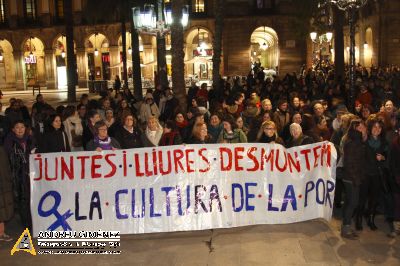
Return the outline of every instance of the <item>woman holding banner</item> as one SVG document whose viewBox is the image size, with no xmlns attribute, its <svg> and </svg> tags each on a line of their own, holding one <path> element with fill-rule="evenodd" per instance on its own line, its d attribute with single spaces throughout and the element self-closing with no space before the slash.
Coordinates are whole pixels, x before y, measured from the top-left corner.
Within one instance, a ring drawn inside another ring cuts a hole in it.
<svg viewBox="0 0 400 266">
<path fill-rule="evenodd" d="M 147 120 L 147 125 L 144 134 L 141 135 L 141 139 L 143 144 L 143 147 L 154 147 L 158 146 L 163 133 L 163 128 L 160 124 L 158 118 L 154 116 L 150 116 Z"/>
<path fill-rule="evenodd" d="M 30 190 L 29 167 L 29 155 L 36 151 L 35 143 L 32 137 L 28 132 L 23 120 L 18 120 L 12 125 L 12 130 L 7 137 L 4 145 L 9 157 L 13 182 L 14 195 L 23 226 L 26 227 L 31 228 L 32 224 L 31 222 L 30 201 Z"/>
<path fill-rule="evenodd" d="M 118 128 L 115 132 L 115 136 L 116 140 L 120 143 L 122 149 L 126 149 L 137 148 L 143 147 L 142 142 L 140 137 L 141 133 L 138 131 L 137 126 L 137 121 L 129 111 L 128 112 L 124 111 L 124 113 L 122 116 L 123 125 Z"/>
<path fill-rule="evenodd" d="M 262 143 L 269 143 L 273 144 L 274 143 L 284 145 L 283 141 L 278 135 L 275 123 L 272 121 L 267 121 L 262 124 L 257 137 L 257 142 Z"/>
<path fill-rule="evenodd" d="M 108 128 L 105 122 L 101 120 L 95 123 L 95 133 L 96 131 L 94 138 L 88 142 L 87 146 L 87 150 L 90 151 L 97 151 L 110 150 L 121 149 L 120 145 L 117 140 L 109 136 L 108 135 Z"/>
</svg>

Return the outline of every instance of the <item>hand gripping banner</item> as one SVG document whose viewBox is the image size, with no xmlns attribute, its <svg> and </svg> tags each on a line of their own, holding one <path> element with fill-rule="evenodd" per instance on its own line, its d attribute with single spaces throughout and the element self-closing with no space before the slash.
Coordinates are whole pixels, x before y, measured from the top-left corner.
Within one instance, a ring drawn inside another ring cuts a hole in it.
<svg viewBox="0 0 400 266">
<path fill-rule="evenodd" d="M 31 208 L 33 223 L 33 235 L 37 236 L 39 231 L 117 230 L 125 234 L 180 231 L 235 227 L 259 224 L 280 224 L 291 223 L 318 218 L 331 219 L 335 186 L 336 150 L 331 142 L 321 142 L 315 144 L 287 149 L 277 144 L 236 144 L 186 145 L 113 151 L 36 154 L 30 156 Z"/>
</svg>

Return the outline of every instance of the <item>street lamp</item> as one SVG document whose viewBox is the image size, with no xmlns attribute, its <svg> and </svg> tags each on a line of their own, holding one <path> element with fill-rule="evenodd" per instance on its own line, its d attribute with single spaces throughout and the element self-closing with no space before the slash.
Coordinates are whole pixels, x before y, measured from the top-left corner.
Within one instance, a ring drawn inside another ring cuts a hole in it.
<svg viewBox="0 0 400 266">
<path fill-rule="evenodd" d="M 95 46 L 94 55 L 97 57 L 99 54 L 99 52 L 97 48 L 96 39 L 98 33 L 95 33 L 95 37 L 94 46 Z"/>
<path fill-rule="evenodd" d="M 61 57 L 64 58 L 65 58 L 66 54 L 64 48 L 64 44 L 63 39 L 64 41 L 64 35 L 62 35 L 62 42 L 63 48 L 61 52 Z"/>
<path fill-rule="evenodd" d="M 333 37 L 333 33 L 331 32 L 325 32 L 327 33 L 320 35 L 318 38 L 318 33 L 316 32 L 311 32 L 310 35 L 311 41 L 312 39 L 313 46 L 312 51 L 313 49 L 313 56 L 315 52 L 315 46 L 313 45 L 317 44 L 319 47 L 319 65 L 321 68 L 322 58 L 322 44 L 324 43 L 328 43 L 329 45 L 329 50 L 327 51 L 330 51 L 330 44 Z"/>
<path fill-rule="evenodd" d="M 369 0 L 324 0 L 328 4 L 333 4 L 337 6 L 341 10 L 348 12 L 349 23 L 350 33 L 350 46 L 349 50 L 350 54 L 350 96 L 351 110 L 355 109 L 354 108 L 355 94 L 355 17 L 356 11 L 365 5 Z"/>
<path fill-rule="evenodd" d="M 166 69 L 166 54 L 165 35 L 170 32 L 170 27 L 173 22 L 171 3 L 165 3 L 165 6 L 163 0 L 157 0 L 157 7 L 155 11 L 154 5 L 149 4 L 145 4 L 143 8 L 139 7 L 133 7 L 132 10 L 134 25 L 138 33 L 148 34 L 157 36 L 157 70 L 160 83 L 163 86 L 168 86 L 168 79 Z M 187 27 L 189 15 L 189 8 L 186 4 L 182 9 L 181 23 L 184 28 Z"/>
<path fill-rule="evenodd" d="M 36 38 L 31 36 L 29 39 L 30 39 L 30 51 L 29 56 L 31 61 L 34 57 L 34 55 L 32 51 L 32 39 Z"/>
</svg>

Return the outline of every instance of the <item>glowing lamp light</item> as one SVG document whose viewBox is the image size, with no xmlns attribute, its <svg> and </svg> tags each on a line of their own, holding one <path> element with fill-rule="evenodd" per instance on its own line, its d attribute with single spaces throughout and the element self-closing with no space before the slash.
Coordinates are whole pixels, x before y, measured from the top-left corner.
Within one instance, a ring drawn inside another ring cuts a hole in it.
<svg viewBox="0 0 400 266">
<path fill-rule="evenodd" d="M 368 49 L 368 43 L 366 41 L 364 44 L 364 49 Z"/>
<path fill-rule="evenodd" d="M 0 51 L 0 61 L 3 61 L 3 55 Z"/>
<path fill-rule="evenodd" d="M 314 42 L 316 41 L 317 37 L 317 32 L 311 32 L 310 35 L 311 40 Z"/>
<path fill-rule="evenodd" d="M 96 48 L 94 52 L 94 55 L 97 56 L 99 55 L 99 52 L 97 48 Z"/>
<path fill-rule="evenodd" d="M 142 52 L 143 52 L 144 48 L 143 45 L 139 45 L 139 51 Z"/>
<path fill-rule="evenodd" d="M 32 51 L 31 51 L 29 55 L 30 59 L 33 59 L 34 55 Z"/>
<path fill-rule="evenodd" d="M 265 50 L 269 47 L 268 46 L 265 41 L 261 46 L 261 49 Z"/>
<path fill-rule="evenodd" d="M 66 54 L 64 50 L 64 48 L 61 53 L 62 58 L 65 58 Z"/>
<path fill-rule="evenodd" d="M 132 53 L 132 48 L 130 46 L 128 49 L 128 54 L 131 55 Z"/>
<path fill-rule="evenodd" d="M 327 32 L 326 35 L 327 41 L 330 42 L 331 42 L 333 35 L 333 33 L 331 32 Z"/>
</svg>

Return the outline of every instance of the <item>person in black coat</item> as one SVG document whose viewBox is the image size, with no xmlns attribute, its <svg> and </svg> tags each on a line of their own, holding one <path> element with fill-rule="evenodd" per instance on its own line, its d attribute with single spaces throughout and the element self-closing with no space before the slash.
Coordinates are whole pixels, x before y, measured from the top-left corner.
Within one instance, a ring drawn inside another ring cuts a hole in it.
<svg viewBox="0 0 400 266">
<path fill-rule="evenodd" d="M 133 116 L 133 115 L 128 113 L 122 117 L 123 123 L 123 125 L 118 128 L 119 129 L 115 131 L 115 133 L 114 137 L 119 143 L 122 149 L 126 149 L 137 148 L 143 147 L 143 146 L 140 135 L 136 126 L 136 120 Z"/>
<path fill-rule="evenodd" d="M 356 211 L 356 230 L 362 230 L 362 217 L 365 213 L 365 206 L 368 200 L 368 206 L 366 212 L 368 218 L 367 223 L 371 230 L 377 230 L 377 226 L 375 225 L 375 221 L 376 210 L 379 200 L 380 191 L 382 176 L 383 173 L 387 173 L 386 160 L 389 148 L 385 138 L 384 127 L 383 122 L 377 119 L 372 119 L 368 121 L 368 139 L 366 143 L 366 177 L 360 185 L 360 192 L 359 205 Z"/>
<path fill-rule="evenodd" d="M 41 146 L 39 146 L 39 152 L 43 153 L 60 152 L 69 152 L 71 151 L 67 135 L 64 131 L 62 122 L 61 121 L 61 116 L 53 114 L 49 117 L 43 138 L 43 141 L 41 142 Z"/>
<path fill-rule="evenodd" d="M 21 218 L 21 222 L 24 227 L 31 228 L 32 224 L 31 220 L 30 203 L 30 189 L 29 166 L 29 155 L 35 152 L 36 146 L 35 142 L 31 135 L 29 135 L 23 120 L 16 120 L 12 126 L 12 130 L 5 139 L 4 146 L 7 152 L 9 158 L 12 176 L 13 180 L 14 200 Z"/>
<path fill-rule="evenodd" d="M 365 171 L 366 167 L 366 146 L 363 137 L 363 132 L 366 132 L 366 128 L 361 120 L 355 119 L 351 123 L 346 135 L 344 137 L 345 139 L 343 153 L 345 174 L 343 177 L 345 197 L 343 208 L 343 219 L 341 233 L 342 237 L 354 240 L 358 238 L 358 236 L 351 227 L 351 222 L 354 211 L 358 204 L 360 188 L 360 186 L 365 179 L 366 173 Z"/>
<path fill-rule="evenodd" d="M 87 148 L 86 146 L 89 141 L 93 139 L 96 133 L 96 130 L 94 126 L 96 123 L 97 122 L 101 120 L 100 116 L 96 110 L 90 110 L 88 114 L 88 120 L 86 124 L 83 128 L 82 142 L 85 150 L 87 150 Z"/>
<path fill-rule="evenodd" d="M 174 122 L 170 120 L 168 121 L 167 121 L 164 127 L 164 131 L 160 141 L 159 144 L 159 146 L 163 146 L 178 145 L 182 144 L 183 142 L 179 132 Z"/>
</svg>

